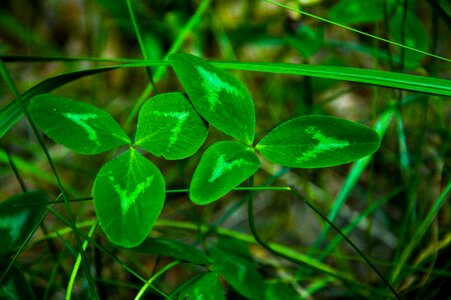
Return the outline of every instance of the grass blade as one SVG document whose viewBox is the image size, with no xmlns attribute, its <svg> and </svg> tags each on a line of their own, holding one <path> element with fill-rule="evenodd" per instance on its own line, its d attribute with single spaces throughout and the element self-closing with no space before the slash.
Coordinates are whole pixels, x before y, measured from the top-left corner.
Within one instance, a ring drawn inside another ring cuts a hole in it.
<svg viewBox="0 0 451 300">
<path fill-rule="evenodd" d="M 401 255 L 400 260 L 396 265 L 391 277 L 393 282 L 397 282 L 402 269 L 409 258 L 414 251 L 417 245 L 423 238 L 426 233 L 428 228 L 438 213 L 443 204 L 448 198 L 451 191 L 451 181 L 449 181 L 440 196 L 434 204 L 429 212 L 423 222 L 420 223 L 417 230 L 414 235 L 410 240 L 410 241 L 404 249 Z"/>
<path fill-rule="evenodd" d="M 311 17 L 316 19 L 348 30 L 359 34 L 364 35 L 377 40 L 406 49 L 410 50 L 414 52 L 419 53 L 442 60 L 442 61 L 451 62 L 451 59 L 440 56 L 423 51 L 416 49 L 417 48 L 407 46 L 403 44 L 398 43 L 364 32 L 342 24 L 320 17 L 306 12 L 289 6 L 276 1 L 270 0 L 264 0 L 264 1 L 283 8 Z"/>
<path fill-rule="evenodd" d="M 380 86 L 433 94 L 445 96 L 451 96 L 451 80 L 407 74 L 385 71 L 368 69 L 318 65 L 280 63 L 260 62 L 216 62 L 216 65 L 228 69 L 273 73 L 297 75 L 308 76 L 363 83 Z"/>
<path fill-rule="evenodd" d="M 438 95 L 443 96 L 451 96 L 451 80 L 392 72 L 357 68 L 315 65 L 259 62 L 214 62 L 215 65 L 226 69 L 296 75 L 308 76 L 348 81 L 401 89 Z M 158 61 L 148 62 L 144 61 L 141 63 L 135 63 L 116 65 L 96 68 L 62 74 L 54 77 L 49 78 L 31 88 L 21 95 L 25 105 L 27 105 L 29 100 L 34 96 L 43 93 L 47 93 L 65 84 L 87 76 L 122 68 L 128 68 L 154 66 L 167 66 L 170 64 L 165 61 Z M 23 114 L 16 98 L 0 110 L 0 138 L 18 121 Z M 144 102 L 147 96 L 142 98 Z"/>
</svg>

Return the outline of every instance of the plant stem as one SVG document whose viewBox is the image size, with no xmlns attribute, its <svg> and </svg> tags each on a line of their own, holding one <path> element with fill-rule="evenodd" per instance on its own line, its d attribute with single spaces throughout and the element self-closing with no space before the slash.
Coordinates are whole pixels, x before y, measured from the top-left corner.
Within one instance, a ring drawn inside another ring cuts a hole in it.
<svg viewBox="0 0 451 300">
<path fill-rule="evenodd" d="M 167 271 L 173 267 L 181 263 L 179 262 L 181 261 L 175 261 L 170 263 L 165 266 L 149 279 L 140 290 L 137 295 L 136 294 L 135 300 L 139 300 L 144 294 L 147 289 L 156 279 L 162 275 Z"/>
<path fill-rule="evenodd" d="M 401 299 L 400 297 L 392 285 L 388 281 L 371 261 L 338 227 L 324 215 L 304 197 L 299 193 L 291 187 L 288 187 L 287 191 L 288 191 L 292 194 L 299 200 L 306 204 L 310 208 L 326 222 L 327 222 L 329 226 L 341 236 L 359 255 L 373 270 L 378 276 L 385 284 L 390 290 L 397 299 Z"/>
</svg>

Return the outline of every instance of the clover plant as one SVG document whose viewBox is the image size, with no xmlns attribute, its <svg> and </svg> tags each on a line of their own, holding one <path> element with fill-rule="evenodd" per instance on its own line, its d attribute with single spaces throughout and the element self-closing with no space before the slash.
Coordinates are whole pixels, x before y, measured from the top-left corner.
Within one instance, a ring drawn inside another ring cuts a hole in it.
<svg viewBox="0 0 451 300">
<path fill-rule="evenodd" d="M 204 205 L 217 201 L 258 171 L 260 164 L 260 156 L 280 165 L 293 168 L 316 168 L 333 166 L 351 162 L 375 152 L 379 147 L 380 139 L 377 133 L 362 124 L 330 116 L 312 115 L 297 117 L 283 123 L 271 131 L 254 146 L 256 123 L 256 116 L 253 100 L 244 83 L 231 74 L 193 55 L 180 53 L 169 56 L 170 63 L 188 96 L 178 92 L 159 94 L 149 99 L 140 109 L 135 136 L 132 140 L 107 112 L 87 103 L 49 94 L 35 96 L 27 109 L 39 128 L 51 139 L 81 154 L 97 154 L 129 144 L 129 149 L 106 163 L 99 171 L 93 185 L 94 204 L 100 225 L 110 241 L 120 246 L 129 248 L 138 246 L 146 239 L 163 208 L 165 197 L 164 177 L 158 168 L 145 156 L 144 152 L 170 160 L 184 159 L 193 155 L 203 144 L 207 136 L 207 123 L 230 136 L 230 140 L 218 141 L 210 146 L 203 154 L 194 172 L 189 190 L 189 197 L 195 204 Z M 219 269 L 230 270 L 224 260 Z M 201 280 L 208 281 L 215 280 L 213 274 Z M 211 251 L 214 259 L 216 251 Z M 250 295 L 255 292 L 245 291 Z"/>
</svg>

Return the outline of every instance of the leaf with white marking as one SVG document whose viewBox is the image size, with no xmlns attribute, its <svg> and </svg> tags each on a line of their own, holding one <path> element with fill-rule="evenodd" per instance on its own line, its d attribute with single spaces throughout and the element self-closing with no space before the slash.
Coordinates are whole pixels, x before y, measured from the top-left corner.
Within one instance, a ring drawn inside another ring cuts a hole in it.
<svg viewBox="0 0 451 300">
<path fill-rule="evenodd" d="M 83 154 L 96 154 L 110 150 L 130 143 L 130 139 L 123 130 L 108 113 L 96 107 L 86 103 L 48 94 L 42 94 L 32 98 L 31 102 L 28 107 L 29 112 L 32 118 L 43 132 L 53 140 L 76 152 Z"/>
<path fill-rule="evenodd" d="M 189 193 L 190 198 L 195 204 L 204 205 L 217 200 L 229 192 L 233 188 L 237 186 L 257 171 L 260 165 L 260 161 L 254 152 L 252 148 L 243 144 L 233 141 L 222 141 L 214 144 L 207 149 L 203 155 L 193 175 Z"/>
<path fill-rule="evenodd" d="M 212 125 L 223 132 L 244 142 L 249 145 L 253 143 L 255 132 L 255 111 L 254 104 L 249 92 L 244 84 L 231 74 L 224 71 L 218 68 L 198 57 L 192 55 L 181 53 L 170 55 L 169 60 L 174 70 L 198 113 Z"/>
<path fill-rule="evenodd" d="M 18 248 L 27 238 L 29 234 L 31 234 L 35 226 L 40 220 L 46 210 L 46 206 L 38 203 L 46 203 L 49 201 L 45 194 L 38 191 L 34 191 L 16 195 L 4 201 L 0 202 L 0 257 L 11 252 Z"/>
<path fill-rule="evenodd" d="M 199 279 L 195 280 L 195 281 L 184 288 L 180 293 L 178 299 L 181 300 L 193 300 L 197 299 L 202 300 L 225 300 L 224 291 L 219 280 L 217 272 L 211 272 L 204 275 Z"/>
<path fill-rule="evenodd" d="M 156 156 L 162 156 L 167 159 L 171 160 L 182 159 L 191 156 L 198 150 L 205 140 L 207 135 L 207 128 L 204 122 L 194 109 L 187 98 L 181 93 L 174 92 L 162 94 L 153 97 L 146 102 L 141 109 L 139 114 L 135 141 L 135 145 L 151 153 Z"/>
<path fill-rule="evenodd" d="M 163 207 L 165 195 L 165 185 L 163 177 L 157 167 L 134 149 L 130 149 L 116 158 L 106 163 L 100 170 L 95 180 L 93 189 L 94 201 L 97 217 L 102 228 L 109 240 L 118 245 L 129 248 L 137 246 L 147 237 L 151 230 Z"/>
<path fill-rule="evenodd" d="M 343 119 L 327 116 L 304 116 L 289 120 L 277 127 L 259 142 L 256 148 L 264 157 L 273 162 L 287 167 L 300 168 L 317 168 L 333 166 L 348 163 L 374 153 L 380 147 L 380 138 L 376 132 L 369 128 L 361 124 Z"/>
<path fill-rule="evenodd" d="M 17 266 L 13 264 L 6 275 L 0 283 L 0 299 L 20 299 L 35 300 L 36 298 L 32 289 L 30 285 L 25 277 Z M 5 260 L 6 261 L 0 261 L 0 273 L 2 276 L 9 266 L 9 262 Z"/>
</svg>

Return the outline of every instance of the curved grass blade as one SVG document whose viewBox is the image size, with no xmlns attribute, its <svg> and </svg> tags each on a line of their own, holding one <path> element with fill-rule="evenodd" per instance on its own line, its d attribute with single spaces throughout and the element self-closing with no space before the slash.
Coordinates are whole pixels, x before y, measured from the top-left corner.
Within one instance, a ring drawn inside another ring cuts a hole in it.
<svg viewBox="0 0 451 300">
<path fill-rule="evenodd" d="M 283 74 L 287 74 L 327 78 L 337 80 L 341 80 L 368 84 L 413 91 L 427 93 L 444 96 L 451 96 L 451 80 L 386 71 L 358 68 L 302 64 L 279 63 L 261 62 L 216 62 L 213 64 L 226 69 L 241 70 Z"/>
<path fill-rule="evenodd" d="M 431 94 L 443 96 L 451 96 L 451 80 L 385 71 L 356 68 L 329 66 L 298 64 L 256 62 L 212 62 L 212 64 L 225 69 L 229 69 L 272 73 L 298 75 L 334 79 L 381 86 Z M 148 62 L 144 62 L 138 63 L 134 63 L 111 66 L 66 73 L 47 79 L 31 88 L 22 94 L 22 98 L 26 106 L 31 98 L 36 95 L 49 92 L 65 84 L 87 76 L 120 68 L 131 68 L 151 66 L 168 66 L 169 63 L 160 61 Z M 23 115 L 19 102 L 15 98 L 0 110 L 0 137 L 2 137 Z M 38 57 L 33 59 L 39 61 Z"/>
<path fill-rule="evenodd" d="M 97 216 L 101 227 L 110 241 L 117 245 L 128 248 L 137 246 L 142 243 L 150 232 L 163 207 L 165 195 L 165 185 L 163 177 L 157 167 L 134 149 L 131 149 L 110 161 L 103 166 L 98 173 L 93 186 L 94 202 Z"/>
</svg>

